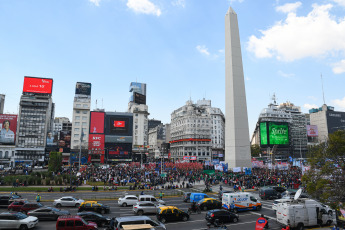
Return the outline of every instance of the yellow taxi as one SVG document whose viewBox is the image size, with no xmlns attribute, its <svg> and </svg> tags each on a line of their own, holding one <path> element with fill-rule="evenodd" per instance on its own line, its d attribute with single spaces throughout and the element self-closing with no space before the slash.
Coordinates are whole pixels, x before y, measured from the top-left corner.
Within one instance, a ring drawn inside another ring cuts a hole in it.
<svg viewBox="0 0 345 230">
<path fill-rule="evenodd" d="M 85 201 L 80 204 L 81 205 L 90 204 L 99 203 L 96 201 Z"/>
<path fill-rule="evenodd" d="M 222 202 L 219 201 L 213 198 L 205 198 L 201 200 L 197 203 L 197 204 L 201 211 L 202 210 L 206 211 L 208 210 L 217 209 L 221 209 L 222 207 Z"/>
<path fill-rule="evenodd" d="M 156 213 L 157 218 L 160 222 L 165 223 L 169 221 L 174 221 L 181 220 L 185 221 L 189 220 L 189 214 L 174 206 L 165 206 L 157 208 L 157 215 Z"/>
<path fill-rule="evenodd" d="M 110 211 L 110 207 L 97 202 L 98 201 L 86 201 L 82 203 L 81 204 L 78 209 L 78 212 L 89 211 L 91 211 L 103 214 L 111 212 Z"/>
</svg>

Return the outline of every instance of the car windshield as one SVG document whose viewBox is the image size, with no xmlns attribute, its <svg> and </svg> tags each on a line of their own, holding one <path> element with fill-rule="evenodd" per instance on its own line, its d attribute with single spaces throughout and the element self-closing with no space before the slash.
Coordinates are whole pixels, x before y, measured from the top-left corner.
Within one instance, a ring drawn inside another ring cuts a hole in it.
<svg viewBox="0 0 345 230">
<path fill-rule="evenodd" d="M 60 210 L 60 209 L 53 208 L 50 210 L 57 212 L 61 211 Z"/>
<path fill-rule="evenodd" d="M 21 220 L 26 218 L 28 217 L 24 214 L 20 212 L 16 212 L 18 213 L 14 214 L 18 220 Z"/>
<path fill-rule="evenodd" d="M 200 200 L 198 203 L 200 204 L 204 202 L 206 200 L 204 199 Z"/>
<path fill-rule="evenodd" d="M 82 222 L 86 225 L 90 224 L 82 218 L 81 217 Z"/>
<path fill-rule="evenodd" d="M 40 203 L 38 203 L 36 204 L 40 207 L 42 207 L 44 206 Z"/>
</svg>

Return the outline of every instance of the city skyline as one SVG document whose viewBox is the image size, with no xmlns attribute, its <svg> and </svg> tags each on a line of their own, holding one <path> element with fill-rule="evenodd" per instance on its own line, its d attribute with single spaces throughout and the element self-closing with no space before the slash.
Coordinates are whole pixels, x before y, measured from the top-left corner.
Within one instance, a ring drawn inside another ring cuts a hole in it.
<svg viewBox="0 0 345 230">
<path fill-rule="evenodd" d="M 24 76 L 54 78 L 53 101 L 56 105 L 55 117 L 72 117 L 74 92 L 76 82 L 92 82 L 92 103 L 91 110 L 95 109 L 95 101 L 98 100 L 98 107 L 102 107 L 102 98 L 104 110 L 123 112 L 127 110 L 130 95 L 129 84 L 136 81 L 147 84 L 147 103 L 149 107 L 150 119 L 157 119 L 170 124 L 170 114 L 191 98 L 194 102 L 203 98 L 211 100 L 212 106 L 220 108 L 225 112 L 224 16 L 230 4 L 227 0 L 215 2 L 201 1 L 178 1 L 131 0 L 127 1 L 94 0 L 52 2 L 36 1 L 30 4 L 24 1 L 1 1 L 0 6 L 0 25 L 5 33 L 0 39 L 0 75 L 3 83 L 0 88 L 0 94 L 6 94 L 5 108 L 3 112 L 16 113 L 22 91 Z M 326 105 L 334 106 L 337 111 L 345 111 L 345 96 L 343 91 L 345 66 L 343 58 L 345 26 L 342 17 L 345 7 L 341 0 L 315 1 L 314 6 L 305 1 L 269 1 L 262 3 L 245 0 L 230 3 L 238 15 L 247 100 L 250 136 L 254 128 L 258 117 L 262 109 L 271 101 L 269 95 L 276 93 L 279 103 L 290 101 L 306 112 L 312 107 L 321 107 L 323 103 L 320 74 L 323 76 Z M 305 34 L 299 25 L 309 29 Z"/>
</svg>

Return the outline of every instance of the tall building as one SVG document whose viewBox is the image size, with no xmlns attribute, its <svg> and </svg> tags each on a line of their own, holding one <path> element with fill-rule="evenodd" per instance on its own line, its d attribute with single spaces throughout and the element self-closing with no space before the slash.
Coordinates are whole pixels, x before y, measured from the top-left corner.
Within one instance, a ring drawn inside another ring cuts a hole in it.
<svg viewBox="0 0 345 230">
<path fill-rule="evenodd" d="M 45 159 L 45 150 L 47 133 L 51 131 L 53 127 L 54 107 L 52 100 L 53 79 L 30 77 L 24 77 L 24 82 L 23 93 L 20 100 L 19 116 L 16 140 L 17 144 L 16 153 L 16 163 L 37 164 L 42 164 Z"/>
<path fill-rule="evenodd" d="M 229 167 L 252 167 L 251 158 L 249 136 L 248 120 L 246 99 L 244 79 L 239 31 L 237 15 L 231 6 L 225 16 L 225 83 L 226 93 L 225 97 L 226 109 L 225 149 L 225 160 L 229 165 Z"/>
<path fill-rule="evenodd" d="M 212 122 L 211 121 L 212 127 L 211 141 L 212 145 L 212 158 L 215 159 L 224 160 L 224 156 L 225 148 L 224 150 L 225 144 L 225 117 L 223 113 L 220 108 L 209 107 L 207 110 L 210 115 Z"/>
<path fill-rule="evenodd" d="M 160 120 L 150 119 L 148 121 L 148 130 L 152 129 L 162 124 L 162 122 Z"/>
<path fill-rule="evenodd" d="M 148 139 L 148 143 L 149 149 L 148 147 L 149 153 L 149 157 L 152 158 L 159 158 L 161 155 L 162 154 L 161 149 L 163 143 L 166 143 L 166 126 L 162 124 L 159 125 L 155 127 L 150 129 L 149 130 Z"/>
<path fill-rule="evenodd" d="M 0 94 L 0 114 L 3 114 L 4 112 L 5 97 L 5 95 L 4 94 Z"/>
<path fill-rule="evenodd" d="M 77 152 L 80 148 L 83 149 L 88 149 L 89 132 L 88 131 L 90 118 L 91 96 L 91 83 L 77 82 L 76 85 L 75 95 L 73 105 L 72 129 L 71 144 L 71 149 Z"/>
<path fill-rule="evenodd" d="M 191 100 L 187 101 L 185 105 L 178 109 L 172 112 L 171 116 L 170 133 L 171 137 L 170 146 L 171 158 L 175 160 L 181 160 L 185 157 L 192 157 L 198 161 L 212 160 L 212 152 L 216 152 L 224 150 L 224 136 L 219 138 L 217 134 L 224 135 L 224 126 L 219 127 L 224 124 L 224 116 L 218 124 L 219 116 L 223 116 L 221 112 L 218 108 L 211 108 L 211 100 L 203 100 L 199 100 L 195 105 Z M 218 143 L 223 143 L 223 147 L 218 149 Z"/>
</svg>

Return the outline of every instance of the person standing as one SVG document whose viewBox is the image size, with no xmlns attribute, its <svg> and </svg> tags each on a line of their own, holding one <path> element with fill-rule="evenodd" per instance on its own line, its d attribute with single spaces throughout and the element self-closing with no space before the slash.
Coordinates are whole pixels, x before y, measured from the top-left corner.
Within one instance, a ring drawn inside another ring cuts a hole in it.
<svg viewBox="0 0 345 230">
<path fill-rule="evenodd" d="M 161 201 L 162 199 L 163 201 L 163 194 L 161 190 L 159 196 Z"/>
<path fill-rule="evenodd" d="M 37 203 L 41 201 L 41 196 L 38 194 L 37 193 L 36 200 Z"/>
</svg>

